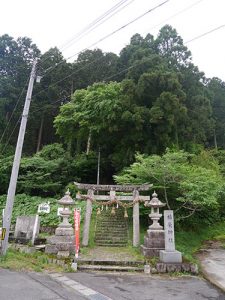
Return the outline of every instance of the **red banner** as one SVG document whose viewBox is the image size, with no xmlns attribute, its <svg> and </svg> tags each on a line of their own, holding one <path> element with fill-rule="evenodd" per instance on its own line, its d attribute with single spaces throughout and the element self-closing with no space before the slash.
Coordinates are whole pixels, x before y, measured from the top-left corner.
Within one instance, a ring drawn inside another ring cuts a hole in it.
<svg viewBox="0 0 225 300">
<path fill-rule="evenodd" d="M 74 209 L 74 220 L 75 236 L 75 257 L 78 258 L 79 249 L 80 243 L 79 234 L 80 236 L 80 209 Z"/>
</svg>

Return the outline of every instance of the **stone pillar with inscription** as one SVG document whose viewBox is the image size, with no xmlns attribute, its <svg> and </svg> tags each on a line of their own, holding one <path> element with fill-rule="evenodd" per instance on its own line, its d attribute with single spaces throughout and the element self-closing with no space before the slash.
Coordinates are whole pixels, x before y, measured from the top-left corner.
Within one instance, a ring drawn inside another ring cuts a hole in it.
<svg viewBox="0 0 225 300">
<path fill-rule="evenodd" d="M 144 238 L 144 245 L 141 245 L 141 249 L 144 256 L 147 257 L 159 256 L 159 252 L 160 250 L 165 248 L 164 233 L 163 227 L 158 223 L 159 219 L 161 218 L 162 214 L 159 213 L 159 208 L 165 206 L 165 204 L 160 201 L 157 197 L 157 195 L 154 191 L 152 198 L 148 204 L 147 202 L 144 206 L 151 207 L 151 212 L 149 216 L 153 222 L 149 227 L 147 231 L 147 233 Z"/>
<path fill-rule="evenodd" d="M 175 242 L 174 225 L 174 221 L 173 210 L 165 210 L 164 213 L 164 220 L 165 240 L 165 250 L 160 250 L 160 260 L 165 263 L 181 263 L 182 261 L 182 256 L 180 251 L 175 250 Z"/>
</svg>

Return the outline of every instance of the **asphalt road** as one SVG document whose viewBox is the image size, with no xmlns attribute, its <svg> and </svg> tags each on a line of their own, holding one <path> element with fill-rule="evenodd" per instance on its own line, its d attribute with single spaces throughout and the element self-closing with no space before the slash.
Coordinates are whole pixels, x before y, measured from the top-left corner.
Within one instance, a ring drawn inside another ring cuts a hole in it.
<svg viewBox="0 0 225 300">
<path fill-rule="evenodd" d="M 213 286 L 204 280 L 196 277 L 183 277 L 175 278 L 156 276 L 152 277 L 144 274 L 121 274 L 79 273 L 52 274 L 51 276 L 45 274 L 29 272 L 31 273 L 16 272 L 0 269 L 0 300 L 81 300 L 85 299 L 96 300 L 125 300 L 195 300 L 225 300 L 225 295 Z"/>
<path fill-rule="evenodd" d="M 69 288 L 63 287 L 53 280 L 47 275 L 40 273 L 30 273 L 9 271 L 9 270 L 0 269 L 0 300 L 66 300 L 64 299 L 71 300 L 75 299 L 80 300 L 86 299 L 78 293 L 73 290 Z"/>
<path fill-rule="evenodd" d="M 163 277 L 161 276 L 152 276 L 141 274 L 136 275 L 131 274 L 127 275 L 106 274 L 82 273 L 74 273 L 70 274 L 67 274 L 68 277 L 96 290 L 114 300 L 122 300 L 126 299 L 133 300 L 204 300 L 208 299 L 213 300 L 215 299 L 220 300 L 225 300 L 225 294 L 224 294 L 206 281 L 196 277 L 188 277 L 172 278 L 168 276 Z"/>
</svg>

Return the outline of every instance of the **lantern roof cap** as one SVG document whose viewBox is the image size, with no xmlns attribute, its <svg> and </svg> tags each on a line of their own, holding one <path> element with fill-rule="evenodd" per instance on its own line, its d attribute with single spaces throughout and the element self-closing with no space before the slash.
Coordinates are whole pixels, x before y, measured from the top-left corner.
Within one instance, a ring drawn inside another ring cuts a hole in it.
<svg viewBox="0 0 225 300">
<path fill-rule="evenodd" d="M 73 205 L 75 203 L 73 199 L 71 198 L 70 194 L 69 189 L 68 189 L 64 196 L 58 201 L 59 204 L 64 205 Z"/>
<path fill-rule="evenodd" d="M 149 206 L 151 207 L 158 208 L 156 207 L 161 207 L 165 206 L 165 203 L 163 203 L 159 200 L 157 196 L 158 196 L 154 190 L 154 193 L 152 194 L 152 198 L 149 203 Z"/>
</svg>

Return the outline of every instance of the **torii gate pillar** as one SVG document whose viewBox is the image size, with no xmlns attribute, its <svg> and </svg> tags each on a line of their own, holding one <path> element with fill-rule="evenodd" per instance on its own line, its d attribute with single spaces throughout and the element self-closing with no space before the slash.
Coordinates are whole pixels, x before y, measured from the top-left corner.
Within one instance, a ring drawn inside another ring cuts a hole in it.
<svg viewBox="0 0 225 300">
<path fill-rule="evenodd" d="M 89 238 L 89 232 L 91 220 L 92 210 L 92 201 L 88 198 L 87 197 L 86 210 L 84 222 L 83 234 L 82 243 L 83 246 L 88 246 Z M 93 198 L 94 194 L 94 192 L 91 188 L 87 193 L 88 197 Z"/>
<path fill-rule="evenodd" d="M 133 208 L 133 245 L 134 247 L 138 247 L 140 243 L 140 226 L 139 209 L 139 203 L 138 201 L 134 203 Z M 139 198 L 139 194 L 138 190 L 134 190 L 133 193 L 133 197 L 134 201 Z"/>
</svg>

